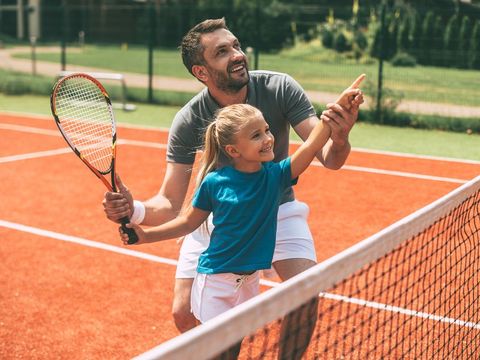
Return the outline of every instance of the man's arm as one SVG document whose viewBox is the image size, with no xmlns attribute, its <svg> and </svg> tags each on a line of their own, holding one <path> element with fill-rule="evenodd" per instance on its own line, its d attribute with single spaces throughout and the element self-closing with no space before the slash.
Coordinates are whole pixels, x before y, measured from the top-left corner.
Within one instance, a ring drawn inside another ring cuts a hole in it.
<svg viewBox="0 0 480 360">
<path fill-rule="evenodd" d="M 142 222 L 143 225 L 152 226 L 159 225 L 176 217 L 181 210 L 188 188 L 191 176 L 192 165 L 188 165 L 176 163 L 167 163 L 166 171 L 164 179 L 158 194 L 144 202 L 145 208 L 145 216 Z M 120 193 L 106 192 L 103 202 L 104 210 L 108 218 L 113 221 L 118 222 L 120 218 L 127 216 L 130 218 L 133 212 L 133 198 L 128 188 L 122 183 L 119 177 L 117 183 Z"/>
<path fill-rule="evenodd" d="M 358 88 L 367 75 L 361 74 L 348 88 L 344 90 L 334 104 L 327 104 L 327 110 L 323 111 L 320 119 L 331 128 L 331 138 L 319 153 L 317 153 L 317 157 L 322 164 L 327 168 L 335 170 L 341 168 L 344 164 L 350 152 L 351 147 L 348 139 L 350 131 L 358 117 L 358 108 L 363 102 L 363 94 Z M 294 129 L 304 142 L 316 125 L 319 120 L 315 117 L 311 117 L 297 124 Z"/>
<path fill-rule="evenodd" d="M 144 202 L 146 209 L 145 217 L 141 225 L 153 226 L 161 224 L 174 218 L 178 215 L 181 209 L 187 193 L 192 173 L 192 165 L 188 165 L 168 162 L 166 167 L 166 171 L 164 179 L 158 194 Z"/>
<path fill-rule="evenodd" d="M 331 136 L 321 151 L 317 152 L 316 158 L 327 168 L 334 170 L 340 169 L 344 164 L 350 152 L 351 147 L 348 139 L 350 131 L 357 119 L 358 115 L 358 111 L 349 112 L 337 104 L 331 104 L 331 108 L 322 112 L 322 119 L 331 129 Z M 304 120 L 294 127 L 295 131 L 304 142 L 319 121 L 315 115 Z"/>
</svg>

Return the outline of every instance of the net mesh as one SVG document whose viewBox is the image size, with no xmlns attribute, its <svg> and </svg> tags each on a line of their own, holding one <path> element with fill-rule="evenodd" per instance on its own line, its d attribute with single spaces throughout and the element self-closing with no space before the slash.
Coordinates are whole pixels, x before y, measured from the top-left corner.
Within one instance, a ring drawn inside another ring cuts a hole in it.
<svg viewBox="0 0 480 360">
<path fill-rule="evenodd" d="M 243 338 L 239 359 L 479 359 L 480 353 L 480 176 L 445 197 L 331 259 L 213 320 L 138 357 L 140 359 L 163 359 L 186 358 L 206 359 L 217 358 L 229 359 L 236 358 L 238 348 L 231 346 Z M 220 347 L 216 350 L 212 349 L 217 340 Z"/>
<path fill-rule="evenodd" d="M 115 126 L 111 109 L 104 95 L 98 86 L 93 82 L 87 78 L 80 76 L 76 76 L 68 78 L 59 85 L 55 99 L 55 113 L 59 121 L 59 126 L 67 141 L 80 152 L 81 156 L 100 172 L 105 174 L 109 172 L 111 168 L 113 153 L 112 149 L 113 139 L 115 132 Z"/>
</svg>

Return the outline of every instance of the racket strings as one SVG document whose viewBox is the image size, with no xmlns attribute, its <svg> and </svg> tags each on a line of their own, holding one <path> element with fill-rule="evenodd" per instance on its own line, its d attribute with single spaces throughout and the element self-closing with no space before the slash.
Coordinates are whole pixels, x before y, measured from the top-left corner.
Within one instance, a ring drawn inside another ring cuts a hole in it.
<svg viewBox="0 0 480 360">
<path fill-rule="evenodd" d="M 59 119 L 62 130 L 68 139 L 86 160 L 100 172 L 109 172 L 111 168 L 113 153 L 113 137 L 115 133 L 115 127 L 112 113 L 103 93 L 95 84 L 88 80 L 80 77 L 78 78 L 71 78 L 64 82 L 58 90 L 55 101 L 56 105 L 56 112 Z"/>
</svg>

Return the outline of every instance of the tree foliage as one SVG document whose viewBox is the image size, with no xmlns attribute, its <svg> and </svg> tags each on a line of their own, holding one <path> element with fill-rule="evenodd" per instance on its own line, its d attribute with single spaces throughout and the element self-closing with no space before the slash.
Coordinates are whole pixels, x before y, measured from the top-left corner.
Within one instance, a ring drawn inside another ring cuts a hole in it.
<svg viewBox="0 0 480 360">
<path fill-rule="evenodd" d="M 434 43 L 433 39 L 435 38 L 436 34 L 434 33 L 434 29 L 435 15 L 432 11 L 428 11 L 423 21 L 420 42 L 420 47 L 422 50 L 419 54 L 418 59 L 419 63 L 426 65 L 433 63 L 434 59 L 433 55 L 434 51 L 433 45 Z"/>
<path fill-rule="evenodd" d="M 468 55 L 472 30 L 472 22 L 468 16 L 464 16 L 462 19 L 460 28 L 459 32 L 458 47 L 458 51 L 457 62 L 456 64 L 458 68 L 468 68 Z"/>
<path fill-rule="evenodd" d="M 474 69 L 480 69 L 480 20 L 477 20 L 473 28 L 472 33 L 469 49 L 468 60 L 468 64 L 469 68 Z"/>
<path fill-rule="evenodd" d="M 458 52 L 459 26 L 459 19 L 457 13 L 450 18 L 447 24 L 446 31 L 445 29 L 444 46 L 445 61 L 444 65 L 448 67 L 454 67 L 456 64 L 456 57 Z"/>
</svg>

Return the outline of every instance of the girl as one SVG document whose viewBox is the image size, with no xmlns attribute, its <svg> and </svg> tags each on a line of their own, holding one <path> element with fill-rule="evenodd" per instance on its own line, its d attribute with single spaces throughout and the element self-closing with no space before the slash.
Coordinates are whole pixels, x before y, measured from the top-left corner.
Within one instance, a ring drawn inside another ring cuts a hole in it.
<svg viewBox="0 0 480 360">
<path fill-rule="evenodd" d="M 305 170 L 330 137 L 330 128 L 320 120 L 307 139 L 292 156 L 277 163 L 272 162 L 274 139 L 261 112 L 248 104 L 234 104 L 221 109 L 206 131 L 204 152 L 201 160 L 196 189 L 191 204 L 182 215 L 164 224 L 144 230 L 136 224 L 127 224 L 138 233 L 139 244 L 181 237 L 193 231 L 206 221 L 210 213 L 213 213 L 213 229 L 209 246 L 200 256 L 197 271 L 192 290 L 191 305 L 193 314 L 202 323 L 249 299 L 259 293 L 259 269 L 270 269 L 274 250 L 278 208 L 281 197 L 285 189 L 295 184 L 298 176 Z M 354 105 L 360 90 L 355 89 L 348 93 Z M 219 167 L 224 162 L 222 157 L 227 157 L 230 165 Z M 127 244 L 128 236 L 120 231 L 123 242 Z"/>
</svg>

